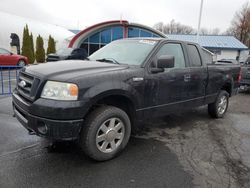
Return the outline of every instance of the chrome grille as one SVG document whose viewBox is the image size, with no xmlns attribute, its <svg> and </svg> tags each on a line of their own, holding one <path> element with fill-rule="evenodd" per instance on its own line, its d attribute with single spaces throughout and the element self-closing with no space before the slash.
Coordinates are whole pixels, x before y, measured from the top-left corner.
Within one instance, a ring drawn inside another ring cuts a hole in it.
<svg viewBox="0 0 250 188">
<path fill-rule="evenodd" d="M 20 72 L 19 75 L 18 83 L 17 84 L 17 88 L 19 95 L 20 95 L 26 99 L 30 101 L 33 101 L 35 97 L 36 92 L 40 81 L 37 77 L 36 79 L 35 77 L 24 72 Z"/>
</svg>

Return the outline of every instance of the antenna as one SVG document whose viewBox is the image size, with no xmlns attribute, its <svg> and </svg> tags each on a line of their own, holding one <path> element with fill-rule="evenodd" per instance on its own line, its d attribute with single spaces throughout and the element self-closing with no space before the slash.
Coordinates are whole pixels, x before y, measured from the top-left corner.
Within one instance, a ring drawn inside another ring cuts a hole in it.
<svg viewBox="0 0 250 188">
<path fill-rule="evenodd" d="M 120 24 L 122 24 L 122 20 L 123 14 L 121 12 L 120 17 Z"/>
<path fill-rule="evenodd" d="M 198 25 L 197 34 L 197 43 L 199 43 L 200 30 L 201 20 L 202 14 L 203 4 L 203 0 L 201 0 L 200 8 L 199 17 Z"/>
</svg>

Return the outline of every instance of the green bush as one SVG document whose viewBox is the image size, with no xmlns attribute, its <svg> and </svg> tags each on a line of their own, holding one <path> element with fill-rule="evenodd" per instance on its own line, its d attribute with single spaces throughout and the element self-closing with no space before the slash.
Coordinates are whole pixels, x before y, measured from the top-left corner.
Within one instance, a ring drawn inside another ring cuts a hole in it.
<svg viewBox="0 0 250 188">
<path fill-rule="evenodd" d="M 39 34 L 38 37 L 36 39 L 36 52 L 35 57 L 36 55 L 36 60 L 38 63 L 42 63 L 45 62 L 45 52 L 43 39 Z"/>
<path fill-rule="evenodd" d="M 28 26 L 27 24 L 24 28 L 23 33 L 22 51 L 21 55 L 22 53 L 22 55 L 27 57 L 29 62 L 29 63 L 33 63 L 34 62 L 33 58 L 34 60 L 34 52 L 32 52 L 32 49 L 31 38 L 29 34 L 29 31 Z"/>
<path fill-rule="evenodd" d="M 35 60 L 35 56 L 34 47 L 33 37 L 32 32 L 29 37 L 30 37 L 31 50 L 31 54 L 29 62 L 32 64 L 33 64 Z"/>
<path fill-rule="evenodd" d="M 48 42 L 47 55 L 51 53 L 55 53 L 56 51 L 56 46 L 55 41 L 53 37 L 52 38 L 50 34 Z"/>
</svg>

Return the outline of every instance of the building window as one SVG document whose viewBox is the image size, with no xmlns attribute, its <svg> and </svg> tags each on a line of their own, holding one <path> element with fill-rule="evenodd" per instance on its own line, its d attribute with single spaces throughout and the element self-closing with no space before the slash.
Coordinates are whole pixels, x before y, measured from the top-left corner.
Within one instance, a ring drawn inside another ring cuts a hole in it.
<svg viewBox="0 0 250 188">
<path fill-rule="evenodd" d="M 89 43 L 94 43 L 99 44 L 100 42 L 100 33 L 99 32 L 89 37 Z"/>
<path fill-rule="evenodd" d="M 130 27 L 128 29 L 128 38 L 140 37 L 139 36 L 139 29 L 138 28 Z"/>
<path fill-rule="evenodd" d="M 102 47 L 114 40 L 121 39 L 124 37 L 124 27 L 122 26 L 114 26 L 112 27 L 108 27 L 103 29 L 98 32 L 91 35 L 87 38 L 81 43 L 80 48 L 84 48 L 87 52 L 89 56 L 90 55 L 97 50 Z M 139 37 L 161 37 L 156 34 L 146 30 L 136 27 L 129 27 L 128 30 L 128 38 Z"/>
<path fill-rule="evenodd" d="M 124 35 L 123 31 L 123 27 L 119 26 L 115 27 L 113 27 L 112 30 L 112 41 L 115 40 L 123 38 Z"/>
<path fill-rule="evenodd" d="M 140 37 L 152 37 L 153 33 L 152 32 L 144 31 L 146 30 L 141 30 L 140 35 Z"/>
<path fill-rule="evenodd" d="M 100 33 L 101 39 L 101 44 L 105 44 L 103 45 L 110 43 L 111 41 L 111 29 L 108 29 L 104 30 L 100 32 L 101 34 Z"/>
<path fill-rule="evenodd" d="M 135 27 L 129 27 L 128 30 L 128 38 L 139 37 L 160 37 L 160 36 L 156 34 L 146 30 Z"/>
<path fill-rule="evenodd" d="M 153 34 L 152 38 L 153 37 L 157 38 L 161 36 Z"/>
</svg>

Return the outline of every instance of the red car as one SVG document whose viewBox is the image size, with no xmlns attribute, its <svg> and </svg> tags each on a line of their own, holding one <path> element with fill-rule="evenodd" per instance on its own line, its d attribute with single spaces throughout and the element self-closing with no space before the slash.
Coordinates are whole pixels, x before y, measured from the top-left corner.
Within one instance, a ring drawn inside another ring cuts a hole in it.
<svg viewBox="0 0 250 188">
<path fill-rule="evenodd" d="M 27 57 L 19 55 L 14 54 L 5 49 L 1 48 L 0 49 L 0 66 L 2 65 L 17 66 L 15 65 L 20 66 L 24 66 L 28 64 L 28 60 Z"/>
</svg>

